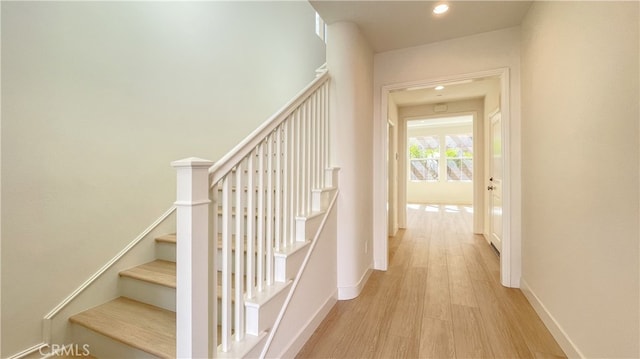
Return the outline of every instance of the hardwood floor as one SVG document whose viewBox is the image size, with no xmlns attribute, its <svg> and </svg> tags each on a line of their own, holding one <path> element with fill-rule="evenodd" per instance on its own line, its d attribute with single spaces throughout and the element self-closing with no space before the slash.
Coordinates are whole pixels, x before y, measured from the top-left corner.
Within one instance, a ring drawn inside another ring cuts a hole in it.
<svg viewBox="0 0 640 359">
<path fill-rule="evenodd" d="M 352 300 L 338 302 L 297 356 L 297 358 L 562 358 L 566 356 L 544 325 L 519 289 L 503 288 L 499 282 L 499 259 L 483 237 L 472 233 L 472 221 L 471 206 L 441 205 L 408 205 L 408 228 L 390 239 L 390 263 L 388 272 L 374 271 L 360 296 Z"/>
</svg>

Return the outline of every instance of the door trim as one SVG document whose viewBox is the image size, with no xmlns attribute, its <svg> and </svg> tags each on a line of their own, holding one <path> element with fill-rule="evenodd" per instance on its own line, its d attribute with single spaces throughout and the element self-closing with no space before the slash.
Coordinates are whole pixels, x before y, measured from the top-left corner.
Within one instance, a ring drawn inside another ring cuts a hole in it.
<svg viewBox="0 0 640 359">
<path fill-rule="evenodd" d="M 381 270 L 388 270 L 388 223 L 386 207 L 388 198 L 387 188 L 388 172 L 385 153 L 387 149 L 384 145 L 388 136 L 387 124 L 388 96 L 391 91 L 420 86 L 430 86 L 452 82 L 494 76 L 500 77 L 501 89 L 502 130 L 503 142 L 502 152 L 504 164 L 503 205 L 503 235 L 500 262 L 500 269 L 501 283 L 508 287 L 519 287 L 519 277 L 511 274 L 520 272 L 521 265 L 520 254 L 512 251 L 520 248 L 520 234 L 511 233 L 512 208 L 517 208 L 517 204 L 512 202 L 511 187 L 511 151 L 510 124 L 511 120 L 510 97 L 510 77 L 508 68 L 499 68 L 499 69 L 421 80 L 384 85 L 381 88 L 379 120 L 374 123 L 374 133 L 378 133 L 379 137 L 374 139 L 374 148 L 384 148 L 384 151 L 373 151 L 374 167 L 374 178 L 380 178 L 385 180 L 374 181 L 373 202 L 373 259 L 374 269 Z M 379 132 L 375 131 L 376 126 Z"/>
</svg>

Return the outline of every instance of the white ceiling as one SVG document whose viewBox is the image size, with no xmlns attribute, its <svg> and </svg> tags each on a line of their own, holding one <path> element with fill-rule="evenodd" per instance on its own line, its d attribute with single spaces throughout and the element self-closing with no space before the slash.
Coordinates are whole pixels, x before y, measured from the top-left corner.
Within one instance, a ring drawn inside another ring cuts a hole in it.
<svg viewBox="0 0 640 359">
<path fill-rule="evenodd" d="M 432 13 L 433 6 L 443 1 L 356 1 L 310 0 L 311 4 L 325 21 L 328 24 L 341 21 L 349 21 L 357 24 L 375 52 L 383 52 L 401 48 L 409 47 L 516 26 L 520 24 L 532 1 L 447 1 L 451 9 L 445 14 L 437 16 Z"/>
<path fill-rule="evenodd" d="M 520 24 L 533 1 L 459 1 L 455 0 L 445 1 L 451 7 L 447 13 L 437 16 L 432 13 L 434 6 L 444 1 L 400 1 L 396 0 L 376 1 L 359 0 L 355 1 L 327 0 L 310 0 L 311 4 L 327 24 L 343 21 L 353 22 L 358 26 L 376 53 L 431 43 L 516 26 Z M 478 79 L 469 83 L 448 85 L 441 92 L 432 88 L 397 91 L 390 94 L 398 106 L 408 106 L 431 103 L 442 103 L 482 97 L 487 93 L 489 79 Z"/>
<path fill-rule="evenodd" d="M 431 86 L 427 88 L 422 88 L 408 89 L 391 92 L 390 96 L 398 107 L 421 105 L 421 104 L 442 103 L 451 102 L 474 98 L 479 98 L 484 97 L 495 83 L 499 81 L 499 77 L 489 77 L 485 78 L 479 78 L 467 83 L 461 83 L 443 84 L 445 88 L 441 90 L 435 90 L 435 86 Z"/>
</svg>

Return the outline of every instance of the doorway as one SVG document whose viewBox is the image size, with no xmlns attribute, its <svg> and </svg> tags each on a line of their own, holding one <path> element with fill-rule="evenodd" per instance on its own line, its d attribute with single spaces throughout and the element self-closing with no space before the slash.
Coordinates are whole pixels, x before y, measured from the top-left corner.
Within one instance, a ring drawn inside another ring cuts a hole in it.
<svg viewBox="0 0 640 359">
<path fill-rule="evenodd" d="M 480 230 L 486 239 L 491 237 L 490 223 L 497 223 L 491 220 L 492 213 L 501 213 L 501 220 L 498 230 L 502 237 L 500 241 L 495 241 L 501 254 L 500 261 L 501 283 L 509 287 L 519 287 L 520 258 L 519 253 L 519 238 L 512 238 L 510 231 L 511 218 L 510 177 L 509 166 L 510 154 L 509 131 L 509 74 L 508 69 L 495 70 L 440 79 L 396 84 L 383 86 L 380 101 L 380 113 L 388 115 L 389 109 L 398 105 L 390 103 L 390 94 L 395 91 L 403 91 L 429 88 L 434 89 L 439 86 L 449 86 L 483 81 L 490 78 L 496 78 L 500 90 L 490 99 L 485 95 L 485 111 L 491 111 L 500 110 L 501 119 L 498 131 L 501 136 L 501 144 L 499 150 L 502 165 L 501 192 L 500 203 L 503 207 L 498 212 L 495 207 L 490 212 L 487 207 L 491 200 L 488 188 L 491 184 L 489 180 L 489 162 L 486 156 L 483 157 L 481 171 L 473 171 L 482 174 L 482 178 L 474 185 L 474 212 L 480 220 L 474 224 L 474 231 Z M 381 193 L 374 193 L 374 218 L 383 213 L 384 221 L 374 221 L 374 269 L 386 270 L 388 263 L 388 219 L 386 210 L 388 197 L 388 190 Z M 406 208 L 406 186 L 402 188 L 403 181 L 402 176 L 408 172 L 402 170 L 403 155 L 400 155 L 398 166 L 398 201 L 396 208 L 401 209 Z M 477 123 L 474 128 L 475 138 L 480 134 L 486 138 L 490 137 L 489 128 L 485 123 L 480 128 Z M 386 157 L 381 159 L 374 153 L 374 161 L 385 161 L 381 171 L 373 174 L 383 176 L 388 179 L 388 171 Z M 406 216 L 400 210 L 397 215 L 399 227 L 406 225 Z M 385 119 L 384 127 L 381 128 L 383 138 L 388 138 L 387 124 Z M 402 121 L 399 121 L 398 134 L 403 134 Z M 439 103 L 431 103 L 433 107 Z M 511 240 L 517 241 L 512 245 Z M 489 117 L 487 112 L 484 117 Z M 404 197 L 405 203 L 401 203 Z"/>
</svg>

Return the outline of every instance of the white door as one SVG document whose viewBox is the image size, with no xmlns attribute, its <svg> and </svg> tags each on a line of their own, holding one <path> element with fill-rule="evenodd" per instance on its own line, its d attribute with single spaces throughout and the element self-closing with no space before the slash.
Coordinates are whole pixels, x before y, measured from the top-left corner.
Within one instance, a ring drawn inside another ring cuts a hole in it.
<svg viewBox="0 0 640 359">
<path fill-rule="evenodd" d="M 501 114 L 498 108 L 490 117 L 490 122 L 491 126 L 489 143 L 491 156 L 490 163 L 490 175 L 488 189 L 490 194 L 489 209 L 490 241 L 500 253 L 501 249 L 502 237 L 502 205 L 503 171 L 502 142 L 502 133 Z"/>
<path fill-rule="evenodd" d="M 390 120 L 388 123 L 388 132 L 389 136 L 388 141 L 388 152 L 387 156 L 388 176 L 388 236 L 395 236 L 397 231 L 397 155 L 396 127 Z"/>
</svg>

